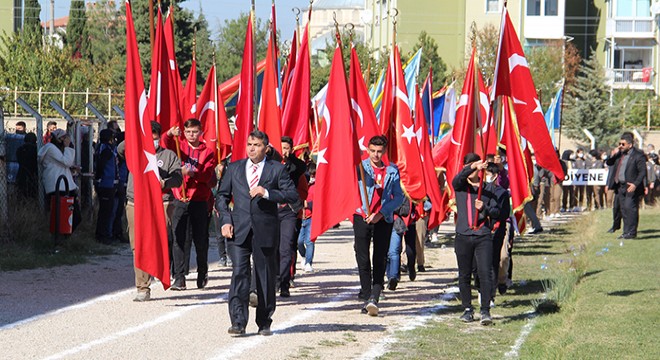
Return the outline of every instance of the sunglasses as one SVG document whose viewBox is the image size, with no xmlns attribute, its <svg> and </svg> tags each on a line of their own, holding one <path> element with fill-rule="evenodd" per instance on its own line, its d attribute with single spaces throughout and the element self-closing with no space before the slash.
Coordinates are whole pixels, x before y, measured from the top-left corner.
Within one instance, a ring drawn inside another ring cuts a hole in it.
<svg viewBox="0 0 660 360">
<path fill-rule="evenodd" d="M 619 145 L 620 146 L 625 146 L 628 144 L 624 142 L 620 142 Z"/>
</svg>

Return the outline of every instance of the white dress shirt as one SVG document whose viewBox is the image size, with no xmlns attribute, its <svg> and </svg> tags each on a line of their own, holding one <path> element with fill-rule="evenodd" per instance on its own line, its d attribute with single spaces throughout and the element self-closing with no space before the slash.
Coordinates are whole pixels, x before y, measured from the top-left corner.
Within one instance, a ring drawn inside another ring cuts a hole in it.
<svg viewBox="0 0 660 360">
<path fill-rule="evenodd" d="M 258 163 L 254 164 L 250 158 L 246 162 L 245 173 L 246 171 L 246 178 L 248 182 L 248 187 L 249 185 L 250 180 L 253 176 L 253 165 L 257 165 L 257 168 L 256 173 L 259 179 L 261 179 L 266 160 L 265 156 L 263 160 Z M 263 198 L 267 199 L 269 198 L 269 194 L 267 189 L 265 189 L 265 193 L 263 197 Z"/>
</svg>

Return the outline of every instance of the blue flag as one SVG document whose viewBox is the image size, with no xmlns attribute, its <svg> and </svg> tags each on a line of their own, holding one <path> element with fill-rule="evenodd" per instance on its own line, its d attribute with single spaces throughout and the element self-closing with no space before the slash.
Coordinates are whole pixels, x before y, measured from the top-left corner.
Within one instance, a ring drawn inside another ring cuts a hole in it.
<svg viewBox="0 0 660 360">
<path fill-rule="evenodd" d="M 561 113 L 562 91 L 563 87 L 559 89 L 559 90 L 554 98 L 545 114 L 545 120 L 553 143 L 556 147 L 555 134 L 555 129 L 560 127 L 561 121 Z"/>
</svg>

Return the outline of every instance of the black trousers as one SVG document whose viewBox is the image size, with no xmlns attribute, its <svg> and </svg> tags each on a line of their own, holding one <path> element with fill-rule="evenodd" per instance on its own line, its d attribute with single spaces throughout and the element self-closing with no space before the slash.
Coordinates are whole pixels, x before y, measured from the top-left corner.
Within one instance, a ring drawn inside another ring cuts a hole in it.
<svg viewBox="0 0 660 360">
<path fill-rule="evenodd" d="M 104 188 L 96 187 L 95 190 L 97 194 L 99 205 L 97 216 L 97 221 L 95 234 L 98 241 L 107 243 L 111 242 L 113 237 L 113 227 L 116 210 L 116 188 Z"/>
<path fill-rule="evenodd" d="M 613 214 L 613 222 L 612 227 L 615 231 L 621 228 L 622 218 L 621 206 L 620 199 L 617 192 L 615 191 L 613 202 L 612 212 Z"/>
<path fill-rule="evenodd" d="M 415 265 L 416 257 L 416 236 L 417 238 L 416 222 L 409 225 L 405 234 L 404 235 L 404 239 L 406 246 L 407 268 L 410 273 L 410 269 L 414 269 Z"/>
<path fill-rule="evenodd" d="M 489 311 L 492 287 L 492 279 L 491 279 L 493 251 L 493 240 L 490 234 L 478 236 L 469 236 L 456 234 L 455 245 L 455 252 L 457 260 L 459 273 L 458 280 L 461 302 L 464 309 L 472 308 L 471 301 L 471 276 L 475 260 L 480 282 L 481 304 L 481 311 Z"/>
<path fill-rule="evenodd" d="M 174 240 L 172 248 L 172 256 L 173 260 L 172 273 L 174 280 L 185 277 L 188 260 L 192 243 L 194 242 L 196 251 L 197 267 L 198 276 L 207 274 L 208 270 L 208 251 L 209 245 L 208 226 L 209 214 L 207 201 L 198 201 L 182 202 L 176 199 L 174 202 L 174 211 L 172 217 L 172 225 L 174 232 Z M 192 236 L 188 237 L 188 229 L 190 228 Z"/>
<path fill-rule="evenodd" d="M 272 316 L 276 307 L 276 284 L 278 261 L 277 248 L 273 247 L 264 248 L 253 245 L 253 231 L 250 232 L 246 240 L 242 245 L 237 245 L 232 241 L 228 241 L 228 251 L 233 262 L 233 270 L 228 298 L 229 312 L 232 325 L 246 326 L 249 314 L 248 308 L 251 278 L 251 270 L 250 257 L 254 260 L 254 275 L 258 303 L 256 311 L 256 322 L 259 328 L 269 327 L 272 322 Z"/>
<path fill-rule="evenodd" d="M 639 219 L 639 205 L 643 195 L 638 195 L 633 192 L 626 192 L 625 189 L 620 188 L 616 190 L 615 201 L 618 201 L 623 222 L 623 233 L 629 235 L 636 236 Z M 614 206 L 615 210 L 616 206 Z"/>
<path fill-rule="evenodd" d="M 297 246 L 297 240 L 301 225 L 301 220 L 297 218 L 296 214 L 292 212 L 288 206 L 285 208 L 279 210 L 280 230 L 279 257 L 278 280 L 280 289 L 289 289 L 290 283 L 292 276 L 291 268 L 294 263 Z"/>
<path fill-rule="evenodd" d="M 126 207 L 127 197 L 126 193 L 127 189 L 126 186 L 120 185 L 117 190 L 115 198 L 116 196 L 117 205 L 113 225 L 113 237 L 124 240 L 128 240 L 127 235 L 127 229 L 125 228 L 123 219 L 124 219 L 126 215 Z"/>
<path fill-rule="evenodd" d="M 383 287 L 387 259 L 387 255 L 393 224 L 382 220 L 374 224 L 367 224 L 360 215 L 354 215 L 354 221 L 353 225 L 354 233 L 354 249 L 357 263 L 361 289 L 359 295 L 362 298 L 366 298 L 371 297 L 377 302 Z M 373 238 L 373 254 L 371 262 L 370 260 L 370 245 Z M 373 263 L 373 277 L 372 274 L 372 261 Z"/>
</svg>

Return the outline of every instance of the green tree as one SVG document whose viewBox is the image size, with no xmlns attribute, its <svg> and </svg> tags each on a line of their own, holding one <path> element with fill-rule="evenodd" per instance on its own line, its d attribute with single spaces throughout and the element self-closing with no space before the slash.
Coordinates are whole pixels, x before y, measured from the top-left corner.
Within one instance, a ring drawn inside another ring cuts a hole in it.
<svg viewBox="0 0 660 360">
<path fill-rule="evenodd" d="M 440 56 L 438 50 L 438 46 L 435 40 L 428 35 L 426 31 L 422 31 L 419 36 L 416 44 L 414 47 L 415 49 L 422 48 L 422 55 L 419 72 L 418 83 L 422 86 L 429 72 L 429 68 L 432 67 L 433 71 L 433 86 L 434 90 L 440 89 L 443 85 L 446 78 L 447 66 Z"/>
<path fill-rule="evenodd" d="M 27 42 L 33 46 L 40 46 L 42 43 L 43 31 L 40 18 L 41 7 L 38 0 L 24 0 L 24 23 L 22 40 Z"/>
<path fill-rule="evenodd" d="M 92 66 L 97 69 L 105 68 L 109 68 L 112 80 L 111 87 L 115 90 L 123 91 L 125 71 L 126 56 L 125 47 L 125 24 L 124 19 L 125 9 L 120 13 L 117 9 L 113 0 L 100 0 L 92 4 L 87 15 L 88 19 L 87 25 L 89 54 L 88 59 Z"/>
<path fill-rule="evenodd" d="M 249 14 L 243 13 L 236 19 L 226 20 L 219 30 L 217 41 L 217 62 L 222 65 L 217 68 L 218 78 L 218 82 L 223 82 L 241 72 L 240 71 L 243 59 L 243 51 L 245 43 L 245 36 Z M 255 33 L 254 43 L 256 48 L 257 58 L 256 62 L 264 58 L 267 50 L 268 32 L 267 24 L 257 18 L 253 25 Z"/>
<path fill-rule="evenodd" d="M 651 91 L 625 89 L 613 91 L 613 102 L 615 107 L 620 109 L 619 114 L 620 119 L 624 128 L 636 127 L 643 128 L 647 127 L 649 104 L 651 105 L 651 121 L 650 125 L 653 127 L 658 126 L 659 119 L 657 113 L 659 101 L 655 97 L 655 93 Z"/>
<path fill-rule="evenodd" d="M 589 130 L 594 136 L 598 144 L 611 145 L 617 140 L 621 127 L 621 123 L 618 119 L 618 109 L 610 106 L 610 93 L 606 81 L 605 73 L 596 56 L 594 50 L 580 68 L 580 72 L 572 91 L 568 93 L 564 102 L 564 109 L 562 121 L 567 133 L 572 139 L 585 140 L 583 129 Z"/>
<path fill-rule="evenodd" d="M 196 28 L 196 50 L 197 72 L 197 79 L 198 89 L 201 91 L 213 61 L 213 55 L 215 51 L 215 47 L 211 40 L 211 35 L 208 23 L 201 8 L 200 9 L 200 13 L 195 22 Z M 219 60 L 215 62 L 222 64 Z"/>
<path fill-rule="evenodd" d="M 67 27 L 67 31 L 64 37 L 64 44 L 69 47 L 71 53 L 74 58 L 84 57 L 88 59 L 89 55 L 86 6 L 84 0 L 71 0 L 71 3 L 69 15 L 69 22 Z"/>
</svg>

